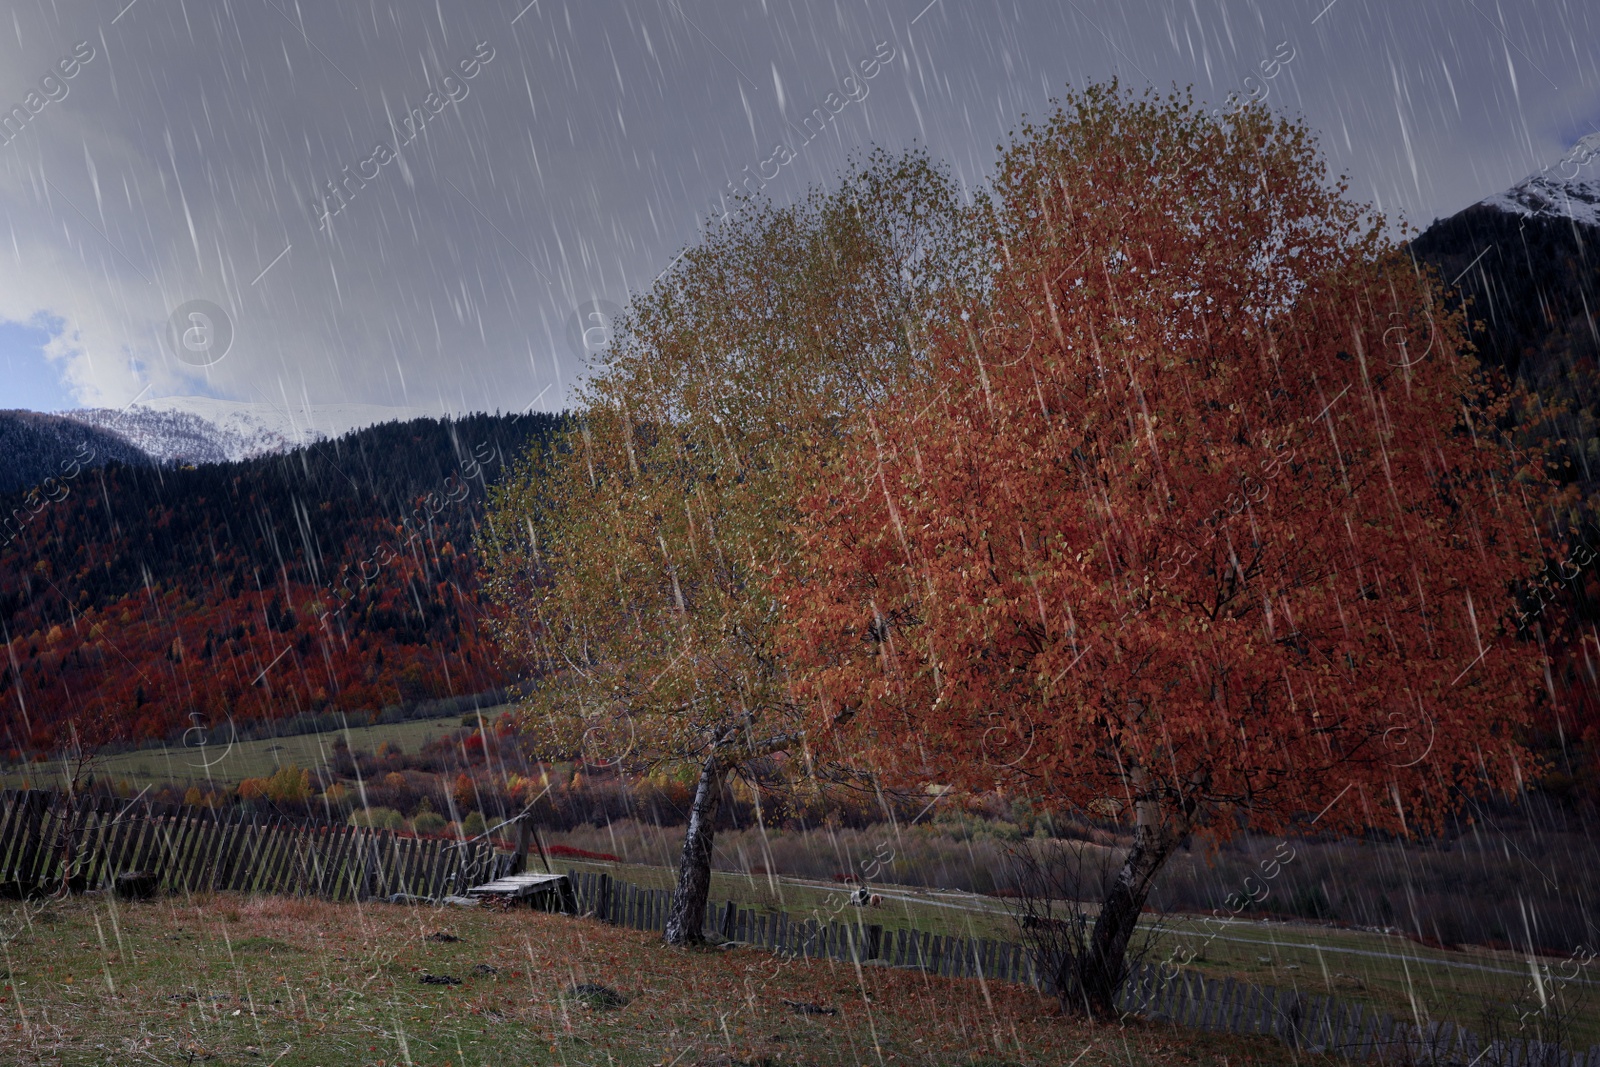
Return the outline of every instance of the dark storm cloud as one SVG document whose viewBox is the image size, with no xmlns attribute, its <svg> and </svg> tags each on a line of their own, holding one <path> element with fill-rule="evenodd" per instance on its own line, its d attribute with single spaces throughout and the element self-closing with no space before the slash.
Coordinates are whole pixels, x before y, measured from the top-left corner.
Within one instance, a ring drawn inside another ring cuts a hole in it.
<svg viewBox="0 0 1600 1067">
<path fill-rule="evenodd" d="M 12 5 L 0 82 L 0 106 L 23 108 L 0 148 L 0 198 L 6 222 L 0 318 L 52 323 L 57 355 L 82 401 L 121 405 L 142 390 L 298 401 L 403 404 L 436 410 L 559 405 L 582 369 L 567 327 L 580 304 L 623 300 L 669 265 L 731 187 L 759 187 L 780 200 L 836 173 L 852 150 L 924 144 L 968 183 L 982 183 L 1004 133 L 1067 85 L 1116 75 L 1130 85 L 1191 85 L 1209 101 L 1244 92 L 1310 121 L 1355 193 L 1419 225 L 1511 184 L 1596 126 L 1596 16 L 1586 7 L 1556 3 L 1185 3 L 1037 2 L 788 3 L 712 0 L 291 4 L 285 0 L 133 1 L 43 0 Z M 165 347 L 168 314 L 193 299 L 224 307 L 236 326 L 228 357 L 198 370 Z M 95 52 L 68 81 L 56 63 L 80 44 Z"/>
</svg>

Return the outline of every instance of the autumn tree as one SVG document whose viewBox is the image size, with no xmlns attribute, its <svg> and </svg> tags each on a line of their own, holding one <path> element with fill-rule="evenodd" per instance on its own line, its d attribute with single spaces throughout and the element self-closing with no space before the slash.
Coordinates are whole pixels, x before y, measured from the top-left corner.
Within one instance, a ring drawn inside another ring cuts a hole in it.
<svg viewBox="0 0 1600 1067">
<path fill-rule="evenodd" d="M 1131 846 L 1100 908 L 1069 1000 L 1094 1015 L 1109 1015 L 1141 908 L 1162 865 L 1191 834 L 1218 839 L 1240 830 L 1427 830 L 1461 793 L 1511 782 L 1520 751 L 1514 737 L 1541 685 L 1538 650 L 1515 639 L 1509 592 L 1530 573 L 1551 524 L 1539 508 L 1544 465 L 1500 444 L 1504 409 L 1486 389 L 1437 284 L 1386 237 L 1383 222 L 1329 181 L 1308 129 L 1249 106 L 1211 115 L 1181 95 L 1135 97 L 1111 84 L 1071 95 L 1042 124 L 1024 126 L 1001 158 L 985 240 L 995 266 L 990 285 L 932 338 L 926 380 L 865 410 L 827 477 L 806 477 L 807 548 L 779 578 L 786 654 L 809 706 L 813 743 L 866 754 L 902 782 L 1026 791 L 1050 803 L 1114 815 L 1131 828 Z"/>
<path fill-rule="evenodd" d="M 909 381 L 939 291 L 959 283 L 964 209 L 951 181 L 919 155 L 874 155 L 831 191 L 816 190 L 792 207 L 749 198 L 687 251 L 648 291 L 635 296 L 582 390 L 573 427 L 551 447 L 528 456 L 492 500 L 484 544 L 491 595 L 502 609 L 496 635 L 505 649 L 544 676 L 524 710 L 524 726 L 562 747 L 641 764 L 692 765 L 697 779 L 666 939 L 676 944 L 699 940 L 709 882 L 714 823 L 728 776 L 803 747 L 803 727 L 772 637 L 775 607 L 765 577 L 792 551 L 797 471 L 818 465 L 848 411 Z"/>
</svg>

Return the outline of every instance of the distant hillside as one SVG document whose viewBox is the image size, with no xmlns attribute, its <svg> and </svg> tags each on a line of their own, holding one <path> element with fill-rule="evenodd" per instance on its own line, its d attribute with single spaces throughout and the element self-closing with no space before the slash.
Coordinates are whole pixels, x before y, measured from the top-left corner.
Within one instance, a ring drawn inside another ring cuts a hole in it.
<svg viewBox="0 0 1600 1067">
<path fill-rule="evenodd" d="M 1569 463 L 1560 477 L 1579 488 L 1584 521 L 1600 525 L 1600 271 L 1600 184 L 1584 176 L 1600 140 L 1581 142 L 1562 163 L 1433 225 L 1410 244 L 1417 261 L 1433 265 L 1465 304 L 1479 358 L 1532 388 L 1537 400 L 1535 433 Z M 1536 619 L 1552 660 L 1548 679 L 1550 704 L 1536 737 L 1529 739 L 1550 768 L 1540 783 L 1550 792 L 1600 799 L 1600 651 L 1594 635 L 1600 623 L 1600 574 L 1594 564 L 1566 575 L 1564 564 L 1551 573 L 1561 608 Z M 1589 546 L 1600 551 L 1600 541 L 1590 535 Z"/>
<path fill-rule="evenodd" d="M 148 455 L 116 434 L 63 417 L 22 410 L 0 410 L 0 494 L 41 487 L 49 478 L 62 479 L 67 473 L 112 462 L 130 466 L 149 466 L 153 462 Z M 40 492 L 53 492 L 53 487 Z"/>
<path fill-rule="evenodd" d="M 1580 486 L 1592 520 L 1600 512 L 1600 310 L 1600 137 L 1598 132 L 1578 140 L 1562 157 L 1510 187 L 1432 225 L 1411 243 L 1414 256 L 1437 267 L 1442 280 L 1458 290 L 1458 299 L 1466 302 L 1473 340 L 1481 358 L 1531 387 L 1540 399 L 1542 421 L 1537 431 L 1571 462 L 1566 477 Z"/>
<path fill-rule="evenodd" d="M 483 611 L 471 546 L 487 485 L 530 440 L 551 433 L 556 416 L 475 416 L 452 422 L 427 419 L 377 426 L 280 455 L 186 469 L 117 464 L 81 476 L 67 499 L 45 504 L 0 555 L 0 610 L 10 657 L 0 676 L 0 738 L 7 750 L 49 747 L 64 741 L 69 717 L 80 734 L 94 739 L 171 737 L 193 722 L 274 718 L 333 707 L 354 710 L 487 689 L 506 682 L 479 627 Z M 7 512 L 22 502 L 16 493 L 0 498 Z"/>
</svg>

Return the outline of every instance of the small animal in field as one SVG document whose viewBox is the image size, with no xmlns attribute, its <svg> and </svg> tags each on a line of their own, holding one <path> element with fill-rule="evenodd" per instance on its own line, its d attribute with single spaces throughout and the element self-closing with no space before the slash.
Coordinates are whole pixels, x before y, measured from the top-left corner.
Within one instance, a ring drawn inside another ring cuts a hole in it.
<svg viewBox="0 0 1600 1067">
<path fill-rule="evenodd" d="M 851 894 L 851 902 L 857 906 L 879 907 L 882 903 L 882 898 L 879 894 L 871 893 L 866 886 L 861 886 Z"/>
</svg>

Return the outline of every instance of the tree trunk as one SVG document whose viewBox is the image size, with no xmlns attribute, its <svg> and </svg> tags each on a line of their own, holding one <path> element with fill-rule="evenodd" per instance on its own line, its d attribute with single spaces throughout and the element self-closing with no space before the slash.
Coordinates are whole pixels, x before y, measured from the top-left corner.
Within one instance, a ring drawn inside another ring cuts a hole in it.
<svg viewBox="0 0 1600 1067">
<path fill-rule="evenodd" d="M 674 894 L 664 938 L 669 944 L 687 945 L 704 941 L 702 928 L 710 885 L 712 850 L 715 818 L 720 806 L 723 780 L 723 770 L 714 752 L 703 764 L 692 806 Z"/>
<path fill-rule="evenodd" d="M 1118 1017 L 1114 997 L 1126 977 L 1126 953 L 1157 872 L 1187 835 L 1187 825 L 1164 818 L 1158 800 L 1136 801 L 1136 822 L 1133 844 L 1102 905 L 1091 933 L 1086 957 L 1082 963 L 1079 994 L 1083 999 L 1083 1007 L 1092 1018 L 1111 1020 Z"/>
</svg>

